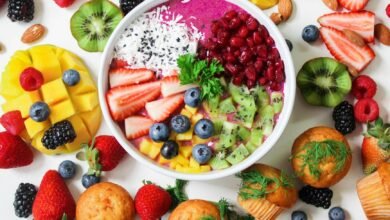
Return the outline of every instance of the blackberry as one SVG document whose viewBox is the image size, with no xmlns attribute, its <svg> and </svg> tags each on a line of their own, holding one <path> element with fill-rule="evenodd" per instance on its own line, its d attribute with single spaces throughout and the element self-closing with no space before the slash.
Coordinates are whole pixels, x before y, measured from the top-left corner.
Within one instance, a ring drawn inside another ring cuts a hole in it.
<svg viewBox="0 0 390 220">
<path fill-rule="evenodd" d="M 337 130 L 343 134 L 347 134 L 352 132 L 355 130 L 356 126 L 353 106 L 347 101 L 343 101 L 338 105 L 334 108 L 333 115 L 332 114 L 333 119 L 335 122 L 335 126 L 336 130 Z"/>
<path fill-rule="evenodd" d="M 144 1 L 145 0 L 120 0 L 120 7 L 122 11 L 125 15 L 135 8 L 138 5 Z"/>
<path fill-rule="evenodd" d="M 13 203 L 16 216 L 20 217 L 21 218 L 26 218 L 30 216 L 32 212 L 32 207 L 37 191 L 35 186 L 29 183 L 20 183 L 16 191 L 14 203 Z"/>
<path fill-rule="evenodd" d="M 41 140 L 42 144 L 48 149 L 53 150 L 60 146 L 71 142 L 76 138 L 76 134 L 72 125 L 68 120 L 66 120 L 59 122 L 55 123 L 52 127 L 45 131 L 44 135 Z"/>
<path fill-rule="evenodd" d="M 331 205 L 331 201 L 333 194 L 332 190 L 328 188 L 315 188 L 309 185 L 307 185 L 302 188 L 299 192 L 299 198 L 303 201 L 308 204 L 314 205 L 316 207 L 321 207 L 325 209 L 328 209 Z"/>
<path fill-rule="evenodd" d="M 21 21 L 30 22 L 34 17 L 34 10 L 35 12 L 34 5 L 34 1 L 32 0 L 9 0 L 8 8 L 8 12 L 7 16 L 14 22 L 17 21 Z"/>
</svg>

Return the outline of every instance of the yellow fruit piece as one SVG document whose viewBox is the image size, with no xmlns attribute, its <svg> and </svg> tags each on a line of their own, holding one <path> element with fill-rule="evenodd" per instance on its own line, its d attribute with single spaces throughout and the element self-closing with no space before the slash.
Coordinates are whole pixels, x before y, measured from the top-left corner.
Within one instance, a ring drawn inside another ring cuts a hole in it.
<svg viewBox="0 0 390 220">
<path fill-rule="evenodd" d="M 211 169 L 210 165 L 204 165 L 200 166 L 201 173 L 202 172 L 207 172 L 211 171 Z"/>
<path fill-rule="evenodd" d="M 192 157 L 190 158 L 189 167 L 194 168 L 200 169 L 200 164 Z"/>
<path fill-rule="evenodd" d="M 204 118 L 204 116 L 203 115 L 198 113 L 199 114 L 194 115 L 191 119 L 191 123 L 194 125 L 200 120 Z"/>
<path fill-rule="evenodd" d="M 28 65 L 31 65 L 32 63 L 30 55 L 27 51 L 17 50 L 11 58 L 12 59 L 18 59 Z"/>
<path fill-rule="evenodd" d="M 73 95 L 77 95 L 93 92 L 97 91 L 96 90 L 95 84 L 94 82 L 91 78 L 88 72 L 80 71 L 79 70 L 80 78 L 80 82 L 74 86 L 68 87 L 69 93 Z"/>
<path fill-rule="evenodd" d="M 148 140 L 149 139 L 144 139 L 140 144 L 139 148 L 140 152 L 146 155 L 148 155 L 148 154 L 150 151 L 152 147 L 152 141 Z"/>
<path fill-rule="evenodd" d="M 178 141 L 187 141 L 192 140 L 193 134 L 193 125 L 187 132 L 183 133 L 177 134 L 176 139 Z"/>
<path fill-rule="evenodd" d="M 68 99 L 66 100 L 61 102 L 54 105 L 50 106 L 50 116 L 49 116 L 51 123 L 55 123 L 66 119 L 72 116 L 76 113 L 75 109 L 73 106 L 72 102 Z"/>
<path fill-rule="evenodd" d="M 165 158 L 160 154 L 158 157 L 157 163 L 158 162 L 160 164 L 168 164 L 172 162 L 171 158 L 170 160 L 169 160 Z"/>
<path fill-rule="evenodd" d="M 27 92 L 14 99 L 8 101 L 2 105 L 3 112 L 8 112 L 14 110 L 19 110 L 21 113 L 23 118 L 27 118 L 29 115 L 29 110 L 32 104 L 36 102 L 41 100 L 38 90 L 33 92 Z"/>
<path fill-rule="evenodd" d="M 98 98 L 98 96 L 96 92 L 91 92 L 93 93 L 89 93 L 81 95 L 71 95 L 71 99 L 72 99 L 74 105 L 77 112 L 84 112 L 93 110 L 99 103 Z"/>
<path fill-rule="evenodd" d="M 26 129 L 25 129 L 18 135 L 26 142 L 31 142 L 31 138 L 28 133 Z"/>
<path fill-rule="evenodd" d="M 174 160 L 179 164 L 183 166 L 188 166 L 189 164 L 189 160 L 187 159 L 183 156 L 179 154 L 178 156 L 173 159 Z"/>
<path fill-rule="evenodd" d="M 24 122 L 28 135 L 31 138 L 35 137 L 38 133 L 45 130 L 50 127 L 50 124 L 48 120 L 47 120 L 43 122 L 37 122 L 33 120 L 30 118 L 29 118 L 24 121 Z"/>
<path fill-rule="evenodd" d="M 12 58 L 7 65 L 5 69 L 5 71 L 2 75 L 2 80 L 5 80 L 9 82 L 14 82 L 14 84 L 20 84 L 19 81 L 20 76 L 21 74 L 26 68 L 31 67 L 32 67 L 30 63 L 27 63 L 18 59 Z"/>
<path fill-rule="evenodd" d="M 68 153 L 73 152 L 80 149 L 82 144 L 88 143 L 92 138 L 88 131 L 87 127 L 85 126 L 83 122 L 79 116 L 75 115 L 69 119 L 74 129 L 77 136 L 76 137 L 74 141 L 65 145 L 66 149 L 67 149 Z"/>
<path fill-rule="evenodd" d="M 179 165 L 176 166 L 176 171 L 186 173 L 199 173 L 201 172 L 200 168 L 186 167 Z"/>
<path fill-rule="evenodd" d="M 17 86 L 9 82 L 5 81 L 1 81 L 0 87 L 0 95 L 4 97 L 6 101 L 8 101 L 16 98 L 21 95 L 24 91 L 19 85 Z"/>
<path fill-rule="evenodd" d="M 84 123 L 87 127 L 90 134 L 93 136 L 96 134 L 100 127 L 102 118 L 101 110 L 99 105 L 92 110 L 93 111 L 86 112 L 79 114 Z"/>
<path fill-rule="evenodd" d="M 184 156 L 185 158 L 189 158 L 192 154 L 192 148 L 194 147 L 190 146 L 180 146 L 179 150 L 180 154 Z"/>
<path fill-rule="evenodd" d="M 49 106 L 62 101 L 69 98 L 69 95 L 65 85 L 62 80 L 62 78 L 59 78 L 43 85 L 41 88 L 41 92 L 44 100 Z"/>
<path fill-rule="evenodd" d="M 67 51 L 65 51 L 61 53 L 57 49 L 57 56 L 59 56 L 59 61 L 61 65 L 62 70 L 65 71 L 70 69 L 74 69 L 74 70 L 87 72 L 87 70 L 83 62 L 77 57 L 73 54 Z"/>
<path fill-rule="evenodd" d="M 195 115 L 198 110 L 198 108 L 190 107 L 192 106 L 185 105 L 185 109 L 191 113 L 191 115 Z"/>
<path fill-rule="evenodd" d="M 266 10 L 264 9 L 268 9 L 276 5 L 277 3 L 278 5 L 279 0 L 249 0 L 261 9 Z"/>
<path fill-rule="evenodd" d="M 43 75 L 45 82 L 46 83 L 56 79 L 61 78 L 62 74 L 60 63 L 57 58 L 54 49 L 54 47 L 49 45 L 43 45 L 41 46 L 37 46 L 33 47 L 29 50 L 33 64 L 34 68 L 35 68 L 40 71 Z"/>
<path fill-rule="evenodd" d="M 169 140 L 176 140 L 177 134 L 176 132 L 172 131 L 171 132 L 169 138 Z"/>
<path fill-rule="evenodd" d="M 160 150 L 162 146 L 162 144 L 153 142 L 151 146 L 149 153 L 148 151 L 148 156 L 152 159 L 156 159 L 159 154 L 160 154 Z"/>
<path fill-rule="evenodd" d="M 195 135 L 194 134 L 192 141 L 193 145 L 202 144 L 204 144 L 210 142 L 211 140 L 210 138 L 206 139 L 203 139 Z"/>
<path fill-rule="evenodd" d="M 169 166 L 171 169 L 175 169 L 177 165 L 178 164 L 176 160 L 172 159 L 169 165 Z"/>
<path fill-rule="evenodd" d="M 184 107 L 180 113 L 182 115 L 187 116 L 190 120 L 192 116 L 192 113 L 190 112 L 185 108 Z"/>
<path fill-rule="evenodd" d="M 52 155 L 58 154 L 67 153 L 67 148 L 66 150 L 65 146 L 61 146 L 53 150 L 50 150 L 44 147 L 41 141 L 42 138 L 44 134 L 44 132 L 41 132 L 33 138 L 32 145 L 34 147 L 39 151 L 45 154 Z"/>
</svg>

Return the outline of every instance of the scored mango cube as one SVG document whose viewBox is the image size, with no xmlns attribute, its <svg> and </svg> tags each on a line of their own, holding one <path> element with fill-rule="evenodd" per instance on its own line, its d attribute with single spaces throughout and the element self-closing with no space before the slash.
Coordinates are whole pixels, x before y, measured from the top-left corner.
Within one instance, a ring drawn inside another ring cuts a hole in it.
<svg viewBox="0 0 390 220">
<path fill-rule="evenodd" d="M 188 166 L 189 164 L 189 160 L 185 158 L 183 158 L 185 157 L 179 154 L 178 156 L 173 159 L 176 160 L 177 163 L 183 166 Z"/>
<path fill-rule="evenodd" d="M 66 51 L 58 51 L 59 48 L 57 48 L 57 57 L 59 57 L 59 61 L 61 65 L 62 70 L 65 71 L 71 69 L 73 69 L 77 71 L 87 71 L 84 64 L 81 60 L 70 53 Z"/>
<path fill-rule="evenodd" d="M 187 132 L 183 133 L 177 134 L 176 139 L 178 141 L 188 141 L 192 140 L 193 134 L 193 128 L 194 130 L 193 125 Z"/>
<path fill-rule="evenodd" d="M 210 142 L 211 140 L 210 138 L 206 139 L 203 139 L 195 135 L 194 134 L 192 141 L 193 145 L 200 144 L 204 144 Z"/>
<path fill-rule="evenodd" d="M 41 122 L 37 122 L 30 118 L 29 118 L 24 121 L 24 122 L 28 135 L 31 138 L 35 137 L 39 132 L 43 131 L 47 128 L 50 127 L 50 124 L 48 120 Z"/>
<path fill-rule="evenodd" d="M 161 148 L 163 144 L 161 143 L 152 142 L 152 144 L 149 152 L 148 155 L 151 159 L 156 159 L 157 157 L 160 153 Z"/>
<path fill-rule="evenodd" d="M 31 106 L 36 102 L 41 100 L 41 98 L 38 91 L 34 91 L 32 92 L 28 92 L 24 93 L 16 98 L 12 100 L 10 100 L 2 105 L 3 112 L 7 112 L 15 110 L 19 110 L 21 113 L 23 118 L 27 118 L 29 115 L 29 111 Z"/>
<path fill-rule="evenodd" d="M 29 50 L 34 67 L 35 68 L 41 72 L 44 78 L 45 83 L 49 82 L 56 79 L 61 79 L 62 73 L 60 62 L 58 60 L 55 53 L 54 47 L 49 45 L 45 45 L 43 46 L 39 46 L 33 47 Z"/>
<path fill-rule="evenodd" d="M 102 117 L 100 106 L 98 104 L 92 111 L 79 114 L 84 123 L 87 127 L 90 134 L 96 134 L 99 128 L 100 128 Z"/>
<path fill-rule="evenodd" d="M 194 147 L 190 146 L 180 146 L 179 150 L 180 154 L 184 156 L 185 158 L 189 158 L 192 154 L 192 148 Z"/>
<path fill-rule="evenodd" d="M 71 99 L 72 99 L 74 105 L 77 112 L 84 112 L 93 110 L 99 103 L 98 98 L 98 96 L 96 92 L 91 92 L 93 93 L 88 93 L 80 95 L 71 95 Z"/>
<path fill-rule="evenodd" d="M 190 112 L 185 108 L 184 107 L 180 113 L 182 115 L 187 116 L 190 120 L 193 114 Z"/>
<path fill-rule="evenodd" d="M 149 153 L 152 146 L 152 141 L 148 140 L 149 139 L 145 139 L 141 141 L 139 148 L 140 152 L 146 155 L 148 155 L 148 153 Z"/>
<path fill-rule="evenodd" d="M 200 120 L 204 118 L 204 116 L 203 115 L 198 113 L 199 114 L 195 114 L 191 119 L 191 123 L 193 124 L 195 124 Z"/>
<path fill-rule="evenodd" d="M 90 76 L 90 75 L 88 72 L 84 71 L 79 71 L 80 77 L 80 81 L 76 85 L 69 87 L 68 86 L 69 92 L 70 94 L 77 95 L 93 92 L 97 91 L 96 90 L 96 88 L 94 82 Z"/>
<path fill-rule="evenodd" d="M 82 144 L 85 144 L 89 142 L 92 138 L 88 131 L 88 130 L 79 116 L 75 115 L 69 119 L 77 135 L 74 141 L 65 145 L 66 148 L 68 152 L 72 152 L 77 150 L 80 149 Z"/>
<path fill-rule="evenodd" d="M 197 108 L 186 105 L 185 104 L 185 108 L 189 113 L 190 111 L 191 115 L 195 115 L 198 110 Z"/>
<path fill-rule="evenodd" d="M 57 122 L 61 121 L 74 115 L 76 112 L 71 101 L 68 99 L 60 103 L 50 106 L 50 120 L 53 124 Z"/>
<path fill-rule="evenodd" d="M 65 85 L 62 80 L 62 78 L 57 79 L 45 84 L 41 87 L 41 91 L 43 98 L 43 99 L 48 105 L 52 105 L 56 103 L 58 103 L 66 99 L 68 99 L 69 95 Z"/>
</svg>

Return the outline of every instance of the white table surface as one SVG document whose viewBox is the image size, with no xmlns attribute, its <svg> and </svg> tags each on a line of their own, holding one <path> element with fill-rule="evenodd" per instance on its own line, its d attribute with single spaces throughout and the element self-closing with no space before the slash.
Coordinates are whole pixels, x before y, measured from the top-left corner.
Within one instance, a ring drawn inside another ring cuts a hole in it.
<svg viewBox="0 0 390 220">
<path fill-rule="evenodd" d="M 33 23 L 40 23 L 47 27 L 48 31 L 45 37 L 36 44 L 50 43 L 67 49 L 77 54 L 84 60 L 96 79 L 101 53 L 89 53 L 80 49 L 70 33 L 69 22 L 71 16 L 84 1 L 78 0 L 69 9 L 61 9 L 51 0 L 35 0 L 36 4 L 35 18 L 30 24 L 20 23 L 12 23 L 6 16 L 6 6 L 0 10 L 0 41 L 4 47 L 0 55 L 0 71 L 3 70 L 11 55 L 18 49 L 26 49 L 30 46 L 21 43 L 20 38 L 25 29 Z M 18 219 L 14 214 L 13 202 L 15 190 L 20 182 L 29 182 L 38 186 L 43 175 L 48 169 L 57 169 L 60 162 L 66 159 L 70 159 L 78 163 L 79 167 L 76 177 L 66 182 L 76 201 L 83 189 L 80 179 L 87 169 L 85 162 L 80 162 L 75 158 L 75 154 L 59 156 L 45 156 L 35 151 L 34 162 L 29 166 L 16 169 L 0 170 L 0 219 L 5 220 Z M 297 92 L 295 107 L 289 124 L 278 142 L 274 147 L 260 162 L 271 165 L 291 171 L 288 160 L 293 141 L 300 133 L 309 128 L 318 125 L 334 126 L 331 117 L 332 109 L 310 106 L 303 101 L 301 93 Z M 297 72 L 308 59 L 323 56 L 331 56 L 320 40 L 311 46 L 301 39 L 301 31 L 307 24 L 317 24 L 316 19 L 323 14 L 332 12 L 319 0 L 295 0 L 294 13 L 288 22 L 279 26 L 282 33 L 294 43 L 294 49 L 292 53 Z M 364 176 L 361 167 L 360 150 L 362 126 L 359 125 L 353 134 L 348 136 L 353 152 L 353 161 L 351 170 L 345 178 L 338 184 L 331 188 L 334 192 L 331 206 L 341 206 L 347 210 L 347 219 L 365 219 L 355 188 L 356 181 Z M 105 174 L 103 179 L 120 184 L 128 190 L 133 197 L 145 178 L 164 186 L 174 183 L 174 179 L 163 176 L 143 166 L 127 155 L 126 157 L 115 170 Z M 390 102 L 390 47 L 386 47 L 378 43 L 373 47 L 377 57 L 363 73 L 373 77 L 378 84 L 378 92 L 375 98 L 379 102 L 382 117 L 389 122 Z M 186 190 L 190 198 L 198 198 L 216 201 L 223 197 L 235 203 L 239 182 L 237 178 L 232 176 L 218 180 L 203 182 L 190 182 Z M 290 219 L 291 211 L 299 209 L 308 213 L 309 219 L 327 219 L 328 210 L 317 208 L 299 201 L 293 208 L 284 212 L 278 219 Z M 366 9 L 376 12 L 378 21 L 390 25 L 390 20 L 385 13 L 385 7 L 390 1 L 386 0 L 371 0 Z M 99 134 L 111 134 L 103 122 Z"/>
</svg>

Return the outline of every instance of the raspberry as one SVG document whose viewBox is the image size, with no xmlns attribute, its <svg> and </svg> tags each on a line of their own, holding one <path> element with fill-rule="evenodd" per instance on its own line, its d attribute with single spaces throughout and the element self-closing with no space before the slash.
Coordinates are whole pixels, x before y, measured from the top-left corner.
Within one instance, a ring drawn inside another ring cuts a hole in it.
<svg viewBox="0 0 390 220">
<path fill-rule="evenodd" d="M 20 111 L 11 111 L 6 113 L 0 118 L 0 122 L 5 129 L 10 133 L 14 135 L 19 135 L 24 129 L 25 128 L 24 121 L 23 119 Z"/>
<path fill-rule="evenodd" d="M 390 18 L 390 4 L 388 4 L 386 8 L 386 13 L 389 18 Z"/>
<path fill-rule="evenodd" d="M 56 4 L 62 8 L 64 8 L 68 7 L 73 4 L 75 0 L 54 0 Z"/>
<path fill-rule="evenodd" d="M 374 80 L 370 77 L 366 75 L 360 75 L 362 76 L 358 76 L 353 82 L 352 89 L 352 93 L 357 99 L 370 98 L 374 97 L 374 94 L 375 96 L 377 90 L 377 86 Z"/>
<path fill-rule="evenodd" d="M 379 107 L 376 101 L 372 99 L 367 99 L 369 98 L 365 99 L 362 99 L 357 102 L 354 107 L 354 109 L 355 119 L 359 122 L 364 123 L 371 122 L 375 120 L 379 117 Z"/>
<path fill-rule="evenodd" d="M 44 81 L 43 77 L 40 71 L 36 70 L 35 68 L 29 67 L 30 68 L 26 68 L 21 74 L 19 80 L 22 87 L 25 91 L 32 91 L 36 90 L 40 88 Z"/>
</svg>

